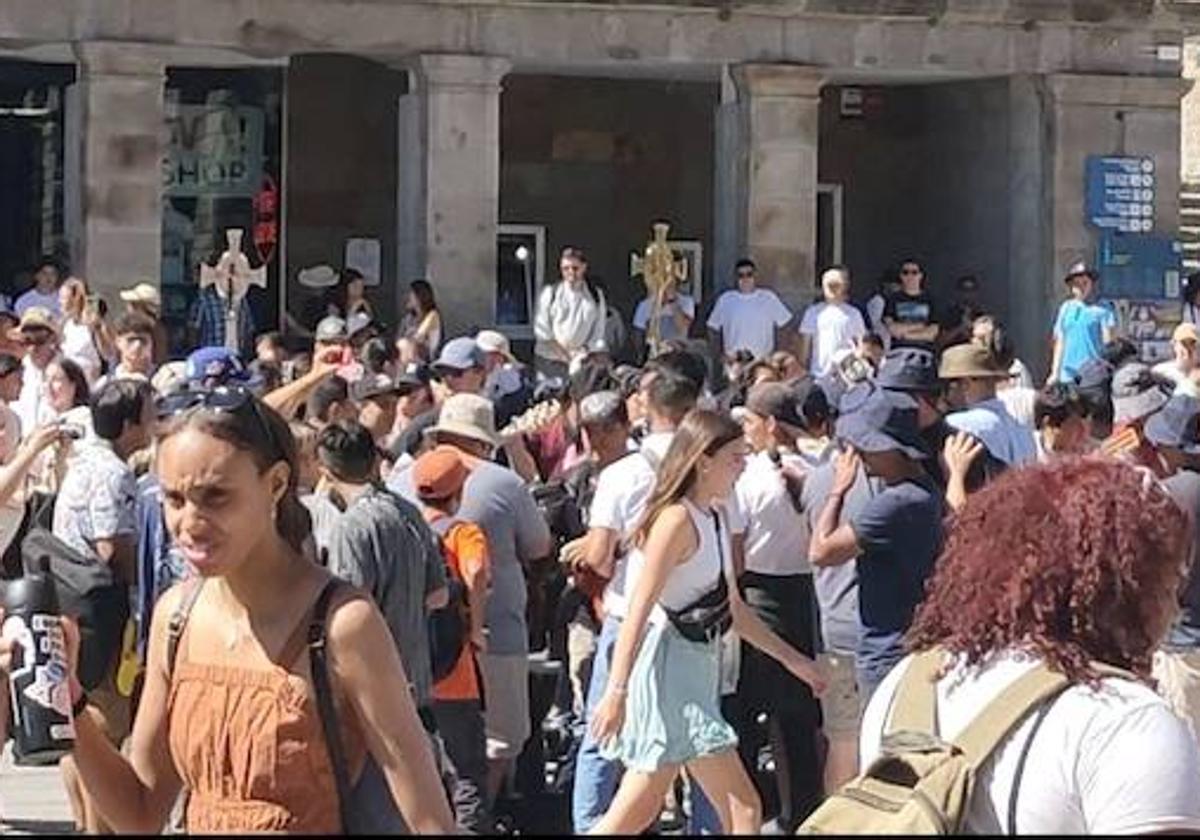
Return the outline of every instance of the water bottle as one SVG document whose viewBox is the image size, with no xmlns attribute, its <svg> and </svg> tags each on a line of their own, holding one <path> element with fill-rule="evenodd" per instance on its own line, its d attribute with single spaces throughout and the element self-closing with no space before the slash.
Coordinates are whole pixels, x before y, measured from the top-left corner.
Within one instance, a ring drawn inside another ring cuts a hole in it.
<svg viewBox="0 0 1200 840">
<path fill-rule="evenodd" d="M 24 577 L 7 583 L 4 595 L 5 616 L 3 634 L 18 639 L 20 646 L 14 649 L 10 674 L 10 694 L 12 714 L 13 756 L 17 765 L 51 765 L 73 748 L 75 733 L 69 686 L 69 667 L 55 584 L 49 570 L 49 557 L 41 557 Z"/>
</svg>

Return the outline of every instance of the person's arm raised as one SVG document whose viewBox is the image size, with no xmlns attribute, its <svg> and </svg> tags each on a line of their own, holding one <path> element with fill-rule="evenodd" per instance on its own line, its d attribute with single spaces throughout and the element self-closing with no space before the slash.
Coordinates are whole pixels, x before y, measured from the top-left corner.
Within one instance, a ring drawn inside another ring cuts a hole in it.
<svg viewBox="0 0 1200 840">
<path fill-rule="evenodd" d="M 342 349 L 338 347 L 327 347 L 314 357 L 312 369 L 305 375 L 264 395 L 263 402 L 281 414 L 285 420 L 291 420 L 314 389 L 326 379 L 335 374 L 342 361 Z"/>
<path fill-rule="evenodd" d="M 0 504 L 7 503 L 23 484 L 38 456 L 53 443 L 68 440 L 60 426 L 52 423 L 35 429 L 18 447 L 11 462 L 0 467 Z"/>
<path fill-rule="evenodd" d="M 334 608 L 329 625 L 331 671 L 343 694 L 352 705 L 368 749 L 384 774 L 395 801 L 408 826 L 417 834 L 442 834 L 454 831 L 454 823 L 426 733 L 417 714 L 409 688 L 409 682 L 394 641 L 378 609 L 369 600 L 359 597 L 342 603 Z"/>
<path fill-rule="evenodd" d="M 76 718 L 76 741 L 72 754 L 81 780 L 101 816 L 117 833 L 155 834 L 161 832 L 182 786 L 169 750 L 169 729 L 168 698 L 170 685 L 167 669 L 167 641 L 170 619 L 179 602 L 183 587 L 177 586 L 163 595 L 155 608 L 150 633 L 144 686 L 133 725 L 128 759 L 113 747 L 87 709 Z M 78 631 L 72 622 L 65 621 L 73 673 L 78 649 Z M 72 675 L 72 703 L 78 699 L 82 690 Z"/>
</svg>

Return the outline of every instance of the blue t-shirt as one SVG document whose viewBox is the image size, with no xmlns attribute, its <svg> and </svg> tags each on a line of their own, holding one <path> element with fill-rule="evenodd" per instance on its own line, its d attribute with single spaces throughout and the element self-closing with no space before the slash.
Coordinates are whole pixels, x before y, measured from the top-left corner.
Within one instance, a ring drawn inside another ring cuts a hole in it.
<svg viewBox="0 0 1200 840">
<path fill-rule="evenodd" d="M 1104 328 L 1113 329 L 1116 325 L 1116 317 L 1111 308 L 1105 305 L 1084 302 L 1072 299 L 1064 302 L 1060 307 L 1054 326 L 1054 335 L 1062 344 L 1062 355 L 1058 381 L 1071 382 L 1082 365 L 1089 360 L 1099 358 L 1104 344 Z"/>
<path fill-rule="evenodd" d="M 902 637 L 910 625 L 915 608 L 924 599 L 924 585 L 941 549 L 944 509 L 942 498 L 931 478 L 923 475 L 885 488 L 870 500 L 850 522 L 862 551 L 857 561 L 861 629 L 856 659 L 857 669 L 877 683 L 903 656 Z"/>
</svg>

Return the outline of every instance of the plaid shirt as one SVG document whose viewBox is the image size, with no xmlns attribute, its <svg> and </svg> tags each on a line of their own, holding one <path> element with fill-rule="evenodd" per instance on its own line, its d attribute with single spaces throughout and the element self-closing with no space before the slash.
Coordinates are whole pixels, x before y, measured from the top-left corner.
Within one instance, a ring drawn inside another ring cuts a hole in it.
<svg viewBox="0 0 1200 840">
<path fill-rule="evenodd" d="M 214 287 L 210 286 L 201 290 L 193 304 L 189 316 L 189 326 L 197 332 L 198 340 L 197 347 L 216 346 L 225 346 L 226 336 L 226 305 Z M 254 329 L 250 308 L 247 298 L 243 297 L 239 305 L 238 317 L 239 351 L 243 356 L 252 352 Z"/>
</svg>

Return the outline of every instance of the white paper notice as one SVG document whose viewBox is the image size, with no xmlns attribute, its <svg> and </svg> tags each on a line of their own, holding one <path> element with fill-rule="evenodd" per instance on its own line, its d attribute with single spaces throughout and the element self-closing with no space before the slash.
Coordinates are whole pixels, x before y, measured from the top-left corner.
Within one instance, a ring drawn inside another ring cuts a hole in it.
<svg viewBox="0 0 1200 840">
<path fill-rule="evenodd" d="M 346 241 L 344 266 L 358 270 L 363 276 L 366 284 L 371 286 L 378 285 L 380 281 L 381 255 L 381 245 L 379 239 L 361 238 L 351 238 Z"/>
</svg>

